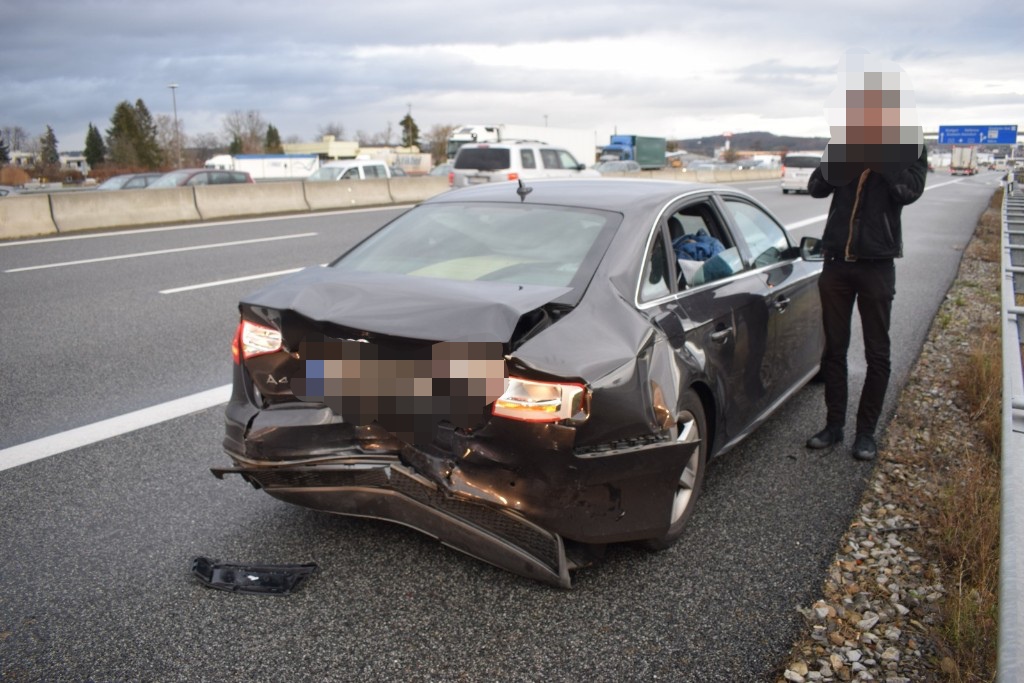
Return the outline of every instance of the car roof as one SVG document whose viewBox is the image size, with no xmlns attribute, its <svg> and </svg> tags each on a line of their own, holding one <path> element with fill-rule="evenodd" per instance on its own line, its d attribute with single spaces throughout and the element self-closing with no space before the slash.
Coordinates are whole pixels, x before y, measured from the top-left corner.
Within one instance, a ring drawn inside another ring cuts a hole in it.
<svg viewBox="0 0 1024 683">
<path fill-rule="evenodd" d="M 347 160 L 340 160 L 332 161 L 322 164 L 320 168 L 329 167 L 327 168 L 347 167 L 363 165 L 387 165 L 384 161 L 377 159 L 351 159 Z"/>
<path fill-rule="evenodd" d="M 577 206 L 620 212 L 634 207 L 645 210 L 661 205 L 685 194 L 703 191 L 727 191 L 746 196 L 742 191 L 718 184 L 623 178 L 568 178 L 524 180 L 522 184 L 532 189 L 523 201 L 529 203 Z M 424 203 L 457 202 L 520 202 L 517 182 L 498 182 L 476 185 L 444 193 L 436 196 Z"/>
</svg>

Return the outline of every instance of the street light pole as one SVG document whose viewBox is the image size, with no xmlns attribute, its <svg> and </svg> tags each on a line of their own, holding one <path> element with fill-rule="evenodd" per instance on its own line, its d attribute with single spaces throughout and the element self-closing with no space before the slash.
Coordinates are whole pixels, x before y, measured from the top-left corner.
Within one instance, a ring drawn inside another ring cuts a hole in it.
<svg viewBox="0 0 1024 683">
<path fill-rule="evenodd" d="M 181 168 L 181 154 L 180 137 L 176 106 L 176 89 L 179 87 L 177 83 L 173 83 L 166 86 L 172 90 L 172 99 L 174 115 L 175 143 L 177 162 L 176 168 Z"/>
</svg>

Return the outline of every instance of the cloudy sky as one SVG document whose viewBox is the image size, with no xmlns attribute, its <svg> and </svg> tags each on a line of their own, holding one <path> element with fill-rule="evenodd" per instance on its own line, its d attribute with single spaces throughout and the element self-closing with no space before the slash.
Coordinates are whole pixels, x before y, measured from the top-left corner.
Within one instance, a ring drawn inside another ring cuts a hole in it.
<svg viewBox="0 0 1024 683">
<path fill-rule="evenodd" d="M 441 0 L 423 3 L 410 0 L 174 0 L 0 0 L 0 127 L 20 126 L 35 138 L 52 125 L 62 151 L 82 149 L 89 122 L 105 132 L 118 101 L 142 99 L 153 114 L 172 114 L 171 82 L 176 84 L 177 113 L 186 134 L 223 133 L 223 118 L 233 111 L 257 110 L 286 137 L 312 141 L 327 123 L 341 124 L 349 137 L 394 128 L 409 109 L 422 132 L 437 124 L 511 123 L 595 130 L 600 141 L 613 132 L 688 137 L 757 130 L 802 136 L 829 135 L 822 106 L 837 82 L 836 67 L 845 50 L 858 47 L 901 65 L 915 87 L 919 122 L 927 132 L 949 125 L 1024 125 L 1024 4 L 1012 2 L 861 0 L 857 2 L 726 0 L 693 3 L 676 0 Z"/>
</svg>

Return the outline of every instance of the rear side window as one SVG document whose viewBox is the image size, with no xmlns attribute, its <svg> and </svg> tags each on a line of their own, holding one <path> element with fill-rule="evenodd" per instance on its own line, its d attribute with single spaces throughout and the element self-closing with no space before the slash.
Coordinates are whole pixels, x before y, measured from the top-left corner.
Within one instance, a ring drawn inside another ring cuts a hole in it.
<svg viewBox="0 0 1024 683">
<path fill-rule="evenodd" d="M 535 154 L 533 149 L 521 149 L 520 152 L 522 169 L 537 169 Z"/>
<path fill-rule="evenodd" d="M 544 168 L 551 169 L 557 169 L 562 168 L 561 160 L 558 154 L 558 150 L 552 149 L 541 149 L 540 152 Z"/>
<path fill-rule="evenodd" d="M 808 168 L 813 169 L 818 167 L 821 161 L 820 157 L 809 155 L 787 155 L 782 162 L 783 166 L 790 168 Z"/>
<path fill-rule="evenodd" d="M 365 165 L 364 168 L 364 173 L 367 178 L 385 177 L 385 173 L 383 167 L 376 165 Z"/>
<path fill-rule="evenodd" d="M 506 148 L 493 148 L 489 147 L 473 148 L 463 147 L 459 151 L 454 163 L 455 169 L 474 169 L 484 171 L 496 171 L 510 168 L 510 150 Z"/>
</svg>

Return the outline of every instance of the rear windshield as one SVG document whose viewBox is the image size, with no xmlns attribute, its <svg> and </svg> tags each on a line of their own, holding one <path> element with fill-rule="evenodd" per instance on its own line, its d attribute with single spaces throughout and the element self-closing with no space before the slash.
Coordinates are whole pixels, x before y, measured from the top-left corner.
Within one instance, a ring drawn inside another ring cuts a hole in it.
<svg viewBox="0 0 1024 683">
<path fill-rule="evenodd" d="M 817 168 L 820 164 L 821 160 L 820 157 L 812 155 L 794 155 L 784 157 L 783 162 L 782 162 L 784 166 L 792 168 Z"/>
<path fill-rule="evenodd" d="M 455 169 L 472 169 L 486 171 L 504 170 L 510 168 L 510 150 L 506 148 L 475 148 L 463 147 L 459 151 L 454 163 Z"/>
<path fill-rule="evenodd" d="M 331 265 L 340 270 L 399 274 L 413 276 L 468 281 L 498 281 L 524 284 L 574 287 L 589 280 L 621 219 L 620 214 L 583 209 L 513 204 L 445 204 L 420 206 L 396 219 Z"/>
</svg>

